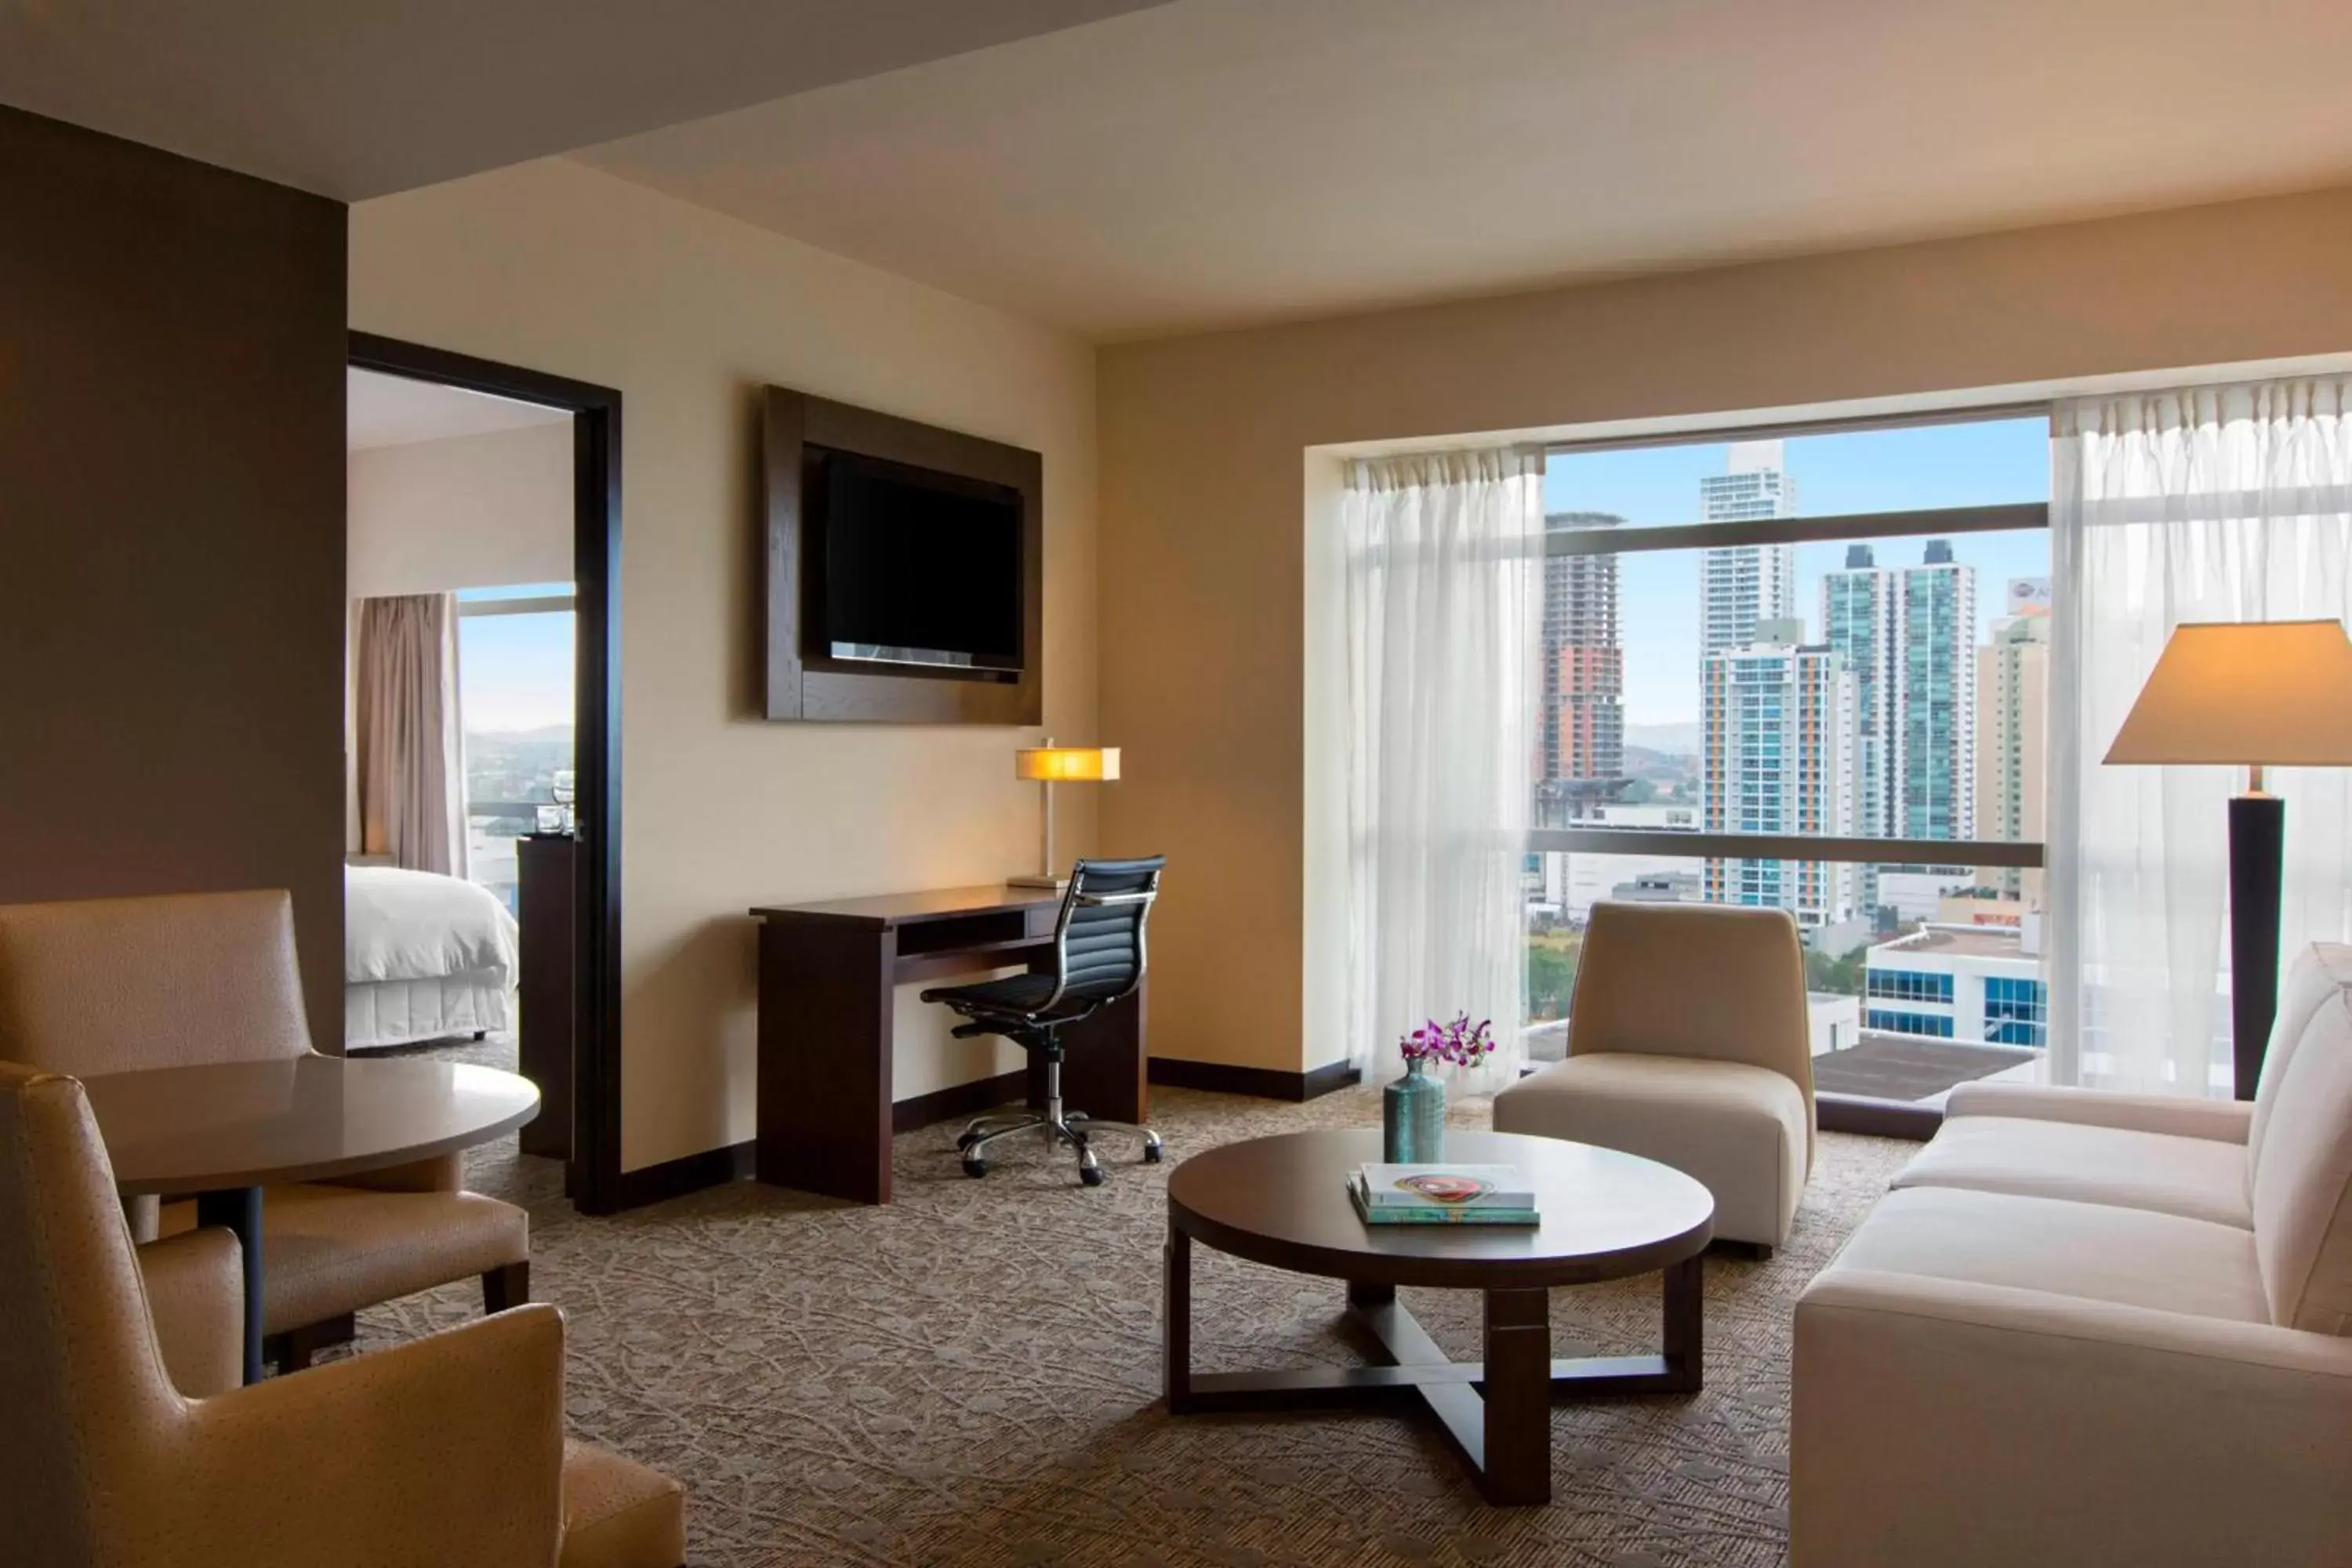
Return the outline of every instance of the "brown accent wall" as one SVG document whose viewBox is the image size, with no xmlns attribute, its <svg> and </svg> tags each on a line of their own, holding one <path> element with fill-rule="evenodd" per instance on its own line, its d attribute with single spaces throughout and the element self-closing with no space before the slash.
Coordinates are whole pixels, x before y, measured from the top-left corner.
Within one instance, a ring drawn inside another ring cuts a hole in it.
<svg viewBox="0 0 2352 1568">
<path fill-rule="evenodd" d="M 1122 850 L 1167 852 L 1171 892 L 1153 919 L 1155 1053 L 1292 1072 L 1339 1058 L 1346 1044 L 1318 1015 L 1332 984 L 1306 957 L 1336 919 L 1326 892 L 1307 889 L 1310 834 L 1331 835 L 1309 802 L 1308 746 L 1338 743 L 1316 729 L 1305 698 L 1309 547 L 1302 517 L 1319 501 L 1308 447 L 1605 421 L 1697 416 L 2352 351 L 2352 188 L 1108 348 L 1098 361 L 1101 542 L 1098 591 L 1102 732 L 1127 747 L 1125 778 L 1101 802 L 1101 841 Z"/>
<path fill-rule="evenodd" d="M 3 107 L 0 110 L 0 901 L 275 885 L 292 890 L 314 1038 L 325 1049 L 341 1048 L 345 210 L 340 204 Z"/>
</svg>

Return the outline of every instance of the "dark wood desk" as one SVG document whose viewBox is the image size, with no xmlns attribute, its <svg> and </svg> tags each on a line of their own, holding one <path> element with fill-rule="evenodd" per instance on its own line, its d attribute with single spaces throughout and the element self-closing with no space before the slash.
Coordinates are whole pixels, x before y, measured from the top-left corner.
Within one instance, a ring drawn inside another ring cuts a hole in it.
<svg viewBox="0 0 2352 1568">
<path fill-rule="evenodd" d="M 894 986 L 1011 967 L 1047 970 L 1059 893 L 994 885 L 751 910 L 760 922 L 756 1175 L 763 1182 L 870 1204 L 891 1199 Z M 1068 1104 L 1101 1118 L 1140 1124 L 1148 1121 L 1145 991 L 1065 1029 L 1064 1095 Z M 1028 1081 L 1032 1103 L 1041 1099 L 1042 1072 L 1034 1061 Z"/>
</svg>

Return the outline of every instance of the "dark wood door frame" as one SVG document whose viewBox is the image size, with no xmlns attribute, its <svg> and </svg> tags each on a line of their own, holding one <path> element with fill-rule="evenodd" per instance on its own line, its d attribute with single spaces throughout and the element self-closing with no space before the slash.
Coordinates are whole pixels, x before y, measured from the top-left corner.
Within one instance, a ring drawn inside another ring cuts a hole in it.
<svg viewBox="0 0 2352 1568">
<path fill-rule="evenodd" d="M 610 388 L 378 335 L 352 331 L 347 360 L 352 367 L 570 410 L 574 435 L 574 574 L 578 647 L 574 769 L 578 833 L 573 1157 L 567 1184 L 576 1207 L 587 1214 L 611 1214 L 621 1205 L 621 841 L 620 584 L 622 501 L 622 395 Z"/>
</svg>

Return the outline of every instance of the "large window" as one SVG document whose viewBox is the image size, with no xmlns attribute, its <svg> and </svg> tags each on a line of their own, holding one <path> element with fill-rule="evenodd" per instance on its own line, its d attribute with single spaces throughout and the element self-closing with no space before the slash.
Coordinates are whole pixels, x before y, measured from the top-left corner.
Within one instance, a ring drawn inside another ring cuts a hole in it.
<svg viewBox="0 0 2352 1568">
<path fill-rule="evenodd" d="M 1803 931 L 1817 1008 L 1816 1049 L 1883 1058 L 1884 1072 L 1817 1072 L 1825 1090 L 1913 1100 L 2019 1063 L 2042 1042 L 2039 967 L 2044 700 L 2051 622 L 2048 415 L 2022 411 L 1929 422 L 1553 451 L 1547 465 L 1541 703 L 1528 873 L 1531 1051 L 1546 1056 L 1546 1025 L 1566 1018 L 1583 922 L 1602 898 L 1786 909 Z"/>
<path fill-rule="evenodd" d="M 464 721 L 469 876 L 514 907 L 517 874 L 515 839 L 541 828 L 563 827 L 573 779 L 576 649 L 576 618 L 572 584 L 540 584 L 459 591 L 459 700 Z"/>
</svg>

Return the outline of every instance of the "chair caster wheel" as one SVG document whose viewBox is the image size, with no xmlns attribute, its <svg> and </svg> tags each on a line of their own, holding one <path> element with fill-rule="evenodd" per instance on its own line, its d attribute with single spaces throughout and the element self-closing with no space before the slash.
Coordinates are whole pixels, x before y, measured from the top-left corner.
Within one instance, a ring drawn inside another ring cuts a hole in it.
<svg viewBox="0 0 2352 1568">
<path fill-rule="evenodd" d="M 1147 1163 L 1162 1163 L 1163 1152 L 1163 1145 L 1157 1142 L 1146 1144 L 1142 1152 L 1142 1161 Z"/>
<path fill-rule="evenodd" d="M 1106 1173 L 1098 1167 L 1080 1167 L 1079 1175 L 1083 1184 L 1091 1187 L 1103 1185 L 1106 1180 Z"/>
<path fill-rule="evenodd" d="M 961 1163 L 964 1173 L 970 1178 L 981 1178 L 987 1174 L 989 1167 L 985 1159 L 966 1156 Z"/>
</svg>

